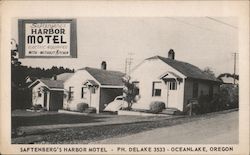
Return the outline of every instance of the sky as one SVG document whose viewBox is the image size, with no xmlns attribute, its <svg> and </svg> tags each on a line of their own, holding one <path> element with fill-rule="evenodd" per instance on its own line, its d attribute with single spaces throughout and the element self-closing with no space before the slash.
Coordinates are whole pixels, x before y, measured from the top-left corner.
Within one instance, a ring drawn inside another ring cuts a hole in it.
<svg viewBox="0 0 250 155">
<path fill-rule="evenodd" d="M 178 60 L 190 63 L 202 69 L 209 66 L 217 76 L 222 73 L 228 72 L 233 74 L 233 67 L 234 61 L 233 53 L 238 52 L 238 29 L 237 18 L 231 17 L 82 17 L 77 19 L 77 58 L 65 58 L 47 59 L 49 58 L 34 59 L 28 58 L 20 59 L 23 65 L 36 67 L 49 68 L 52 66 L 62 66 L 77 69 L 88 66 L 91 67 L 100 68 L 102 61 L 107 61 L 107 70 L 118 70 L 124 72 L 125 70 L 125 59 L 131 56 L 133 59 L 132 64 L 132 68 L 138 64 L 143 60 L 149 57 L 157 55 L 167 57 L 168 51 L 172 48 L 175 52 L 175 59 Z M 18 42 L 17 18 L 12 20 L 12 37 Z M 238 73 L 238 64 L 235 72 Z"/>
</svg>

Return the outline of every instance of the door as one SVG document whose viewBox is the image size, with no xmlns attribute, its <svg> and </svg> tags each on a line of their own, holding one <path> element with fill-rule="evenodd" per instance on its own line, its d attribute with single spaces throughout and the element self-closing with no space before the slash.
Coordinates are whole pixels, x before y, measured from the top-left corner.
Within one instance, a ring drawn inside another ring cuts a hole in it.
<svg viewBox="0 0 250 155">
<path fill-rule="evenodd" d="M 167 84 L 167 108 L 177 108 L 177 94 L 178 96 L 177 92 L 178 88 L 176 80 L 170 80 L 172 81 L 168 81 Z"/>
<path fill-rule="evenodd" d="M 47 108 L 47 92 L 45 90 L 44 95 L 44 107 Z"/>
</svg>

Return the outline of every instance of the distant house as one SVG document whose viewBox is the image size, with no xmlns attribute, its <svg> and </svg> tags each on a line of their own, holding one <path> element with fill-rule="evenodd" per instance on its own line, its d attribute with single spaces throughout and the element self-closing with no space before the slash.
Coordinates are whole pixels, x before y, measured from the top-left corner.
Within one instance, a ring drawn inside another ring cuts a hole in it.
<svg viewBox="0 0 250 155">
<path fill-rule="evenodd" d="M 139 94 L 140 98 L 133 106 L 133 108 L 145 109 L 149 109 L 150 102 L 155 101 L 161 101 L 165 103 L 166 107 L 171 108 L 176 108 L 182 111 L 185 110 L 186 106 L 191 99 L 196 99 L 203 95 L 207 95 L 212 96 L 219 91 L 220 81 L 204 72 L 197 67 L 188 63 L 176 60 L 175 59 L 175 54 L 173 50 L 170 50 L 168 54 L 168 58 L 164 57 L 158 56 L 151 57 L 146 59 L 136 67 L 132 70 L 131 75 L 132 81 L 138 86 L 139 90 Z"/>
<path fill-rule="evenodd" d="M 106 63 L 102 63 L 102 69 L 93 68 L 87 67 L 77 70 L 74 74 L 74 75 L 64 82 L 64 90 L 65 88 L 63 104 L 64 109 L 75 110 L 76 110 L 77 106 L 77 104 L 81 103 L 85 103 L 89 105 L 89 107 L 93 107 L 96 108 L 97 112 L 98 113 L 104 109 L 106 104 L 107 104 L 114 100 L 116 96 L 122 95 L 123 91 L 123 85 L 122 78 L 124 75 L 124 73 L 118 71 L 114 71 L 106 70 Z"/>
<path fill-rule="evenodd" d="M 38 79 L 31 83 L 28 87 L 32 89 L 32 105 L 40 105 L 46 109 L 50 111 L 57 111 L 57 110 L 62 108 L 63 106 L 63 102 L 64 86 L 64 82 L 74 74 L 72 73 L 65 73 L 58 75 L 55 78 L 58 80 L 46 79 Z"/>
<path fill-rule="evenodd" d="M 220 80 L 222 80 L 224 84 L 234 84 L 234 82 L 236 86 L 237 85 L 239 84 L 239 80 L 238 79 L 234 79 L 233 77 L 228 76 L 224 76 L 220 78 L 222 79 Z"/>
</svg>

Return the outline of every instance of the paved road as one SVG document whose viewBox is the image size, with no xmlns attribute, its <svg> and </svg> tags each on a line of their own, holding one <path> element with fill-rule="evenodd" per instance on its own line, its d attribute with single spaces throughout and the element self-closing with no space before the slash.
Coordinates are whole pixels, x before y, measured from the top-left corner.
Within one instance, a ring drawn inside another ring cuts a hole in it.
<svg viewBox="0 0 250 155">
<path fill-rule="evenodd" d="M 217 115 L 215 117 L 209 118 L 204 117 L 204 119 L 183 124 L 181 124 L 169 127 L 160 128 L 131 135 L 123 137 L 119 137 L 107 139 L 95 142 L 95 143 L 108 144 L 233 144 L 238 143 L 238 135 L 239 131 L 238 126 L 238 115 L 239 115 L 238 111 L 231 112 Z"/>
</svg>

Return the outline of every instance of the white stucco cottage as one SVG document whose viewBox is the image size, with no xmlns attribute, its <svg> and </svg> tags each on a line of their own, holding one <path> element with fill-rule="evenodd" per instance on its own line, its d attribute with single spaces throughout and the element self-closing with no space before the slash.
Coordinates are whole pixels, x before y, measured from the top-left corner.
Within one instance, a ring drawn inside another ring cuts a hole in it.
<svg viewBox="0 0 250 155">
<path fill-rule="evenodd" d="M 151 57 L 146 59 L 133 69 L 130 76 L 132 80 L 139 88 L 139 93 L 140 99 L 133 106 L 133 108 L 144 109 L 149 109 L 149 104 L 153 101 L 160 101 L 164 102 L 167 108 L 176 108 L 183 111 L 190 100 L 197 98 L 202 95 L 208 95 L 212 96 L 219 91 L 220 81 L 204 72 L 197 67 L 188 63 L 176 60 L 175 59 L 175 54 L 173 50 L 170 50 L 168 54 L 168 58 L 164 57 L 158 56 Z"/>
<path fill-rule="evenodd" d="M 57 111 L 57 110 L 62 108 L 63 106 L 63 102 L 64 86 L 64 82 L 71 77 L 74 73 L 63 73 L 53 77 L 52 79 L 37 79 L 28 86 L 31 90 L 32 94 L 32 104 L 33 106 L 37 105 L 41 105 L 44 108 L 49 111 Z"/>
<path fill-rule="evenodd" d="M 41 105 L 44 108 L 49 111 L 56 111 L 62 107 L 62 102 L 64 89 L 63 88 L 63 81 L 59 80 L 43 79 L 37 79 L 37 80 L 30 84 L 29 87 L 31 89 L 32 93 L 32 104 L 33 106 L 37 105 Z"/>
<path fill-rule="evenodd" d="M 79 103 L 86 103 L 90 106 L 88 107 L 92 107 L 96 108 L 97 112 L 98 113 L 105 108 L 105 104 L 107 104 L 114 100 L 116 96 L 122 95 L 123 85 L 122 78 L 124 75 L 124 73 L 117 71 L 106 70 L 106 66 L 101 69 L 87 67 L 77 70 L 74 74 L 74 75 L 64 82 L 64 86 L 65 92 L 64 90 L 63 108 L 66 109 L 72 110 L 76 110 L 78 102 Z"/>
</svg>

